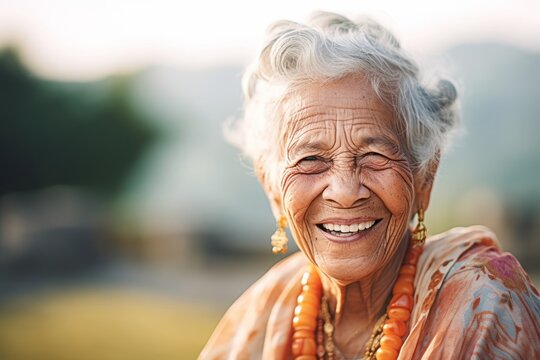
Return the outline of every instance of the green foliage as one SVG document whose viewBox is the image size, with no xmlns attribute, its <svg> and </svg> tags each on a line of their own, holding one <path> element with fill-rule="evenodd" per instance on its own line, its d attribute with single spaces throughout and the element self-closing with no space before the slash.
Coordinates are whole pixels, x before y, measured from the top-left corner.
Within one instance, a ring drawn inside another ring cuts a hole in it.
<svg viewBox="0 0 540 360">
<path fill-rule="evenodd" d="M 63 185 L 80 186 L 109 195 L 119 189 L 133 166 L 144 150 L 155 138 L 157 133 L 142 116 L 135 112 L 129 97 L 130 77 L 119 77 L 95 83 L 72 84 L 47 82 L 33 77 L 21 64 L 15 50 L 8 48 L 0 52 L 0 167 L 2 174 L 0 178 L 0 195 L 10 192 L 30 190 L 53 185 Z"/>
</svg>

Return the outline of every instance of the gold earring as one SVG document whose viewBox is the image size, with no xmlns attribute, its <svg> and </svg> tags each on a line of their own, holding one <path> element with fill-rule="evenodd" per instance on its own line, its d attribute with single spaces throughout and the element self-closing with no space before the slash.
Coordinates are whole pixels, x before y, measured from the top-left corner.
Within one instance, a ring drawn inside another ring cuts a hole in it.
<svg viewBox="0 0 540 360">
<path fill-rule="evenodd" d="M 286 224 L 286 220 L 285 216 L 281 215 L 277 222 L 277 228 L 275 232 L 271 237 L 272 252 L 275 254 L 279 254 L 280 253 L 285 254 L 288 249 L 287 244 L 288 240 L 287 235 L 285 230 Z"/>
<path fill-rule="evenodd" d="M 420 246 L 424 244 L 427 236 L 427 229 L 424 223 L 424 210 L 421 208 L 419 208 L 417 216 L 418 216 L 418 221 L 416 226 L 412 234 L 413 239 L 416 245 L 420 245 Z"/>
</svg>

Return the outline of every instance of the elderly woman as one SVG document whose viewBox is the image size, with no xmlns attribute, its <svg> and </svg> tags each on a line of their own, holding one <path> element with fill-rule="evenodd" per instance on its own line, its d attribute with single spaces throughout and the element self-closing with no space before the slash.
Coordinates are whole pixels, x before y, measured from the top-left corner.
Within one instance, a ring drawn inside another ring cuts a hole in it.
<svg viewBox="0 0 540 360">
<path fill-rule="evenodd" d="M 287 251 L 285 229 L 287 223 L 301 252 L 290 256 L 274 267 L 239 298 L 223 318 L 201 354 L 200 359 L 451 359 L 540 359 L 540 295 L 513 256 L 501 252 L 494 234 L 482 227 L 458 228 L 426 239 L 424 218 L 440 156 L 457 121 L 455 106 L 457 93 L 450 81 L 440 80 L 429 85 L 421 83 L 419 70 L 387 30 L 369 19 L 356 22 L 335 14 L 317 13 L 305 25 L 283 20 L 270 27 L 269 36 L 257 62 L 245 76 L 245 114 L 236 131 L 240 146 L 251 159 L 278 223 L 278 229 L 272 238 L 273 252 Z"/>
</svg>

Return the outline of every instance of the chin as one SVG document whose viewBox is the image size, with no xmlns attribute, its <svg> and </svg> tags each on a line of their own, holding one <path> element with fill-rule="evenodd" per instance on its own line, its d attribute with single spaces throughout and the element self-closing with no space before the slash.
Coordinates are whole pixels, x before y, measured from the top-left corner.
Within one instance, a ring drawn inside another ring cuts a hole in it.
<svg viewBox="0 0 540 360">
<path fill-rule="evenodd" d="M 355 259 L 348 259 L 332 258 L 327 256 L 323 257 L 319 255 L 315 255 L 315 260 L 316 264 L 323 273 L 335 280 L 341 283 L 346 284 L 356 282 L 370 277 L 378 267 L 373 262 L 373 257 L 367 261 L 359 257 Z"/>
</svg>

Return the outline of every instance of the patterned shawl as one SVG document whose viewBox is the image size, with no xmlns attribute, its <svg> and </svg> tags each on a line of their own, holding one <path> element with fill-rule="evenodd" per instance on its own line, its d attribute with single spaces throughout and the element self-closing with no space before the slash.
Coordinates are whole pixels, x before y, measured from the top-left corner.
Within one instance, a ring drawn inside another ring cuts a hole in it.
<svg viewBox="0 0 540 360">
<path fill-rule="evenodd" d="M 398 360 L 415 359 L 540 359 L 540 295 L 516 259 L 510 254 L 501 252 L 494 234 L 484 227 L 476 226 L 467 228 L 456 228 L 428 239 L 418 265 L 415 281 L 415 304 L 410 323 L 410 332 L 403 344 Z M 302 253 L 296 253 L 276 265 L 242 295 L 226 313 L 200 355 L 199 359 L 293 359 L 290 350 L 291 325 L 296 299 L 301 290 L 300 280 L 307 261 Z"/>
</svg>

